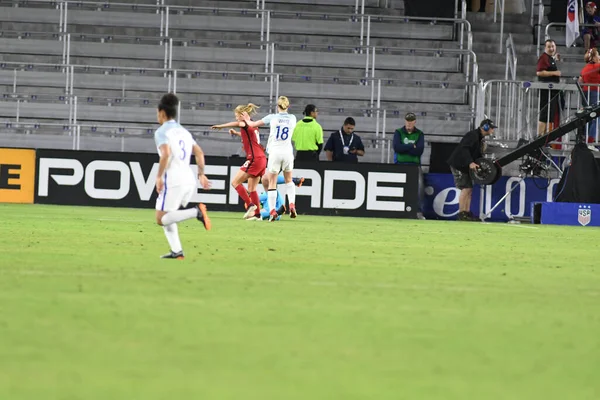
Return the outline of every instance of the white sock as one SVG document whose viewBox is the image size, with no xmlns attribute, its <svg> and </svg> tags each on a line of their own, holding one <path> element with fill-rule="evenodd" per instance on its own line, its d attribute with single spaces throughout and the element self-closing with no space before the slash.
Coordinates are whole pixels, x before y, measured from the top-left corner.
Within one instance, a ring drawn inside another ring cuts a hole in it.
<svg viewBox="0 0 600 400">
<path fill-rule="evenodd" d="M 178 228 L 176 223 L 171 223 L 173 224 L 163 226 L 164 232 L 168 242 L 170 246 L 171 251 L 176 253 L 182 251 L 182 246 L 179 237 L 178 232 Z"/>
<path fill-rule="evenodd" d="M 277 195 L 277 191 L 274 189 L 268 191 L 268 199 L 269 209 L 277 211 L 276 208 Z"/>
<path fill-rule="evenodd" d="M 285 183 L 281 185 L 278 185 L 278 189 L 281 196 L 283 200 L 283 201 L 285 205 L 286 200 L 286 196 L 288 191 L 287 185 Z"/>
<path fill-rule="evenodd" d="M 164 215 L 161 220 L 164 227 L 171 224 L 176 223 L 189 219 L 197 217 L 198 213 L 198 209 L 194 207 L 194 208 L 187 209 L 174 211 L 169 212 Z"/>
<path fill-rule="evenodd" d="M 290 204 L 295 204 L 295 194 L 296 196 L 295 189 L 295 184 L 292 182 L 290 182 L 285 184 L 287 194 L 288 198 Z"/>
</svg>

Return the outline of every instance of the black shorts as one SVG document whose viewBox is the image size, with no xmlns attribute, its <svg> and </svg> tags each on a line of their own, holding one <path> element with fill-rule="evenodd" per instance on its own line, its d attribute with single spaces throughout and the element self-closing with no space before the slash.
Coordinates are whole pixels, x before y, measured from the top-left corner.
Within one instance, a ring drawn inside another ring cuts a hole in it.
<svg viewBox="0 0 600 400">
<path fill-rule="evenodd" d="M 450 167 L 452 174 L 454 178 L 454 181 L 456 188 L 461 189 L 466 189 L 473 188 L 473 182 L 469 173 L 463 172 L 454 168 L 455 167 Z"/>
<path fill-rule="evenodd" d="M 295 158 L 296 161 L 318 161 L 318 153 L 317 151 L 313 151 L 297 150 Z"/>
<path fill-rule="evenodd" d="M 539 122 L 547 123 L 548 122 L 554 122 L 556 116 L 559 115 L 560 99 L 560 90 L 548 90 L 544 89 L 540 91 L 539 118 Z"/>
</svg>

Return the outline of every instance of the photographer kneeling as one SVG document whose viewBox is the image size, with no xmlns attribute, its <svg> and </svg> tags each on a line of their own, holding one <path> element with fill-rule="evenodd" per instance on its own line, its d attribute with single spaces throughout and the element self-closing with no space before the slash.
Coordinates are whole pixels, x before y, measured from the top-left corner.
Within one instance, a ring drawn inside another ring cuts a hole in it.
<svg viewBox="0 0 600 400">
<path fill-rule="evenodd" d="M 466 133 L 447 161 L 450 166 L 453 175 L 456 188 L 461 190 L 459 198 L 459 208 L 458 221 L 478 221 L 479 219 L 470 211 L 473 183 L 469 171 L 471 169 L 476 169 L 480 166 L 474 162 L 483 156 L 484 148 L 483 138 L 488 135 L 492 135 L 497 127 L 491 119 L 484 119 L 480 124 L 479 128 Z"/>
</svg>

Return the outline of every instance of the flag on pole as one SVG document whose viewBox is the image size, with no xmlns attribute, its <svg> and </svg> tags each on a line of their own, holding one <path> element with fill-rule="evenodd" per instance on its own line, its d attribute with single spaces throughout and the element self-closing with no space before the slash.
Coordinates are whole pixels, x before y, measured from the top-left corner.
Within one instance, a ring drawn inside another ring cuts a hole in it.
<svg viewBox="0 0 600 400">
<path fill-rule="evenodd" d="M 567 8 L 566 25 L 566 46 L 571 47 L 574 43 L 576 39 L 580 36 L 579 27 L 579 19 L 578 4 L 578 0 L 569 0 Z"/>
</svg>

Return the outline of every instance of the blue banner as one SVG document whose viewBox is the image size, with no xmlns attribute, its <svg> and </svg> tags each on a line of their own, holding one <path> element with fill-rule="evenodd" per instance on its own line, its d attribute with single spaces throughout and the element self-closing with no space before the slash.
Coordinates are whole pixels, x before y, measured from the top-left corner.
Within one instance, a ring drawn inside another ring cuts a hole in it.
<svg viewBox="0 0 600 400">
<path fill-rule="evenodd" d="M 554 192 L 558 179 L 549 180 L 537 178 L 524 178 L 502 176 L 498 182 L 491 186 L 484 186 L 482 191 L 480 186 L 474 185 L 471 203 L 471 211 L 476 215 L 480 214 L 480 205 L 484 204 L 483 213 L 488 212 L 512 187 L 517 186 L 501 203 L 491 214 L 489 221 L 507 221 L 513 217 L 531 217 L 531 203 L 536 202 L 547 202 L 552 201 Z M 458 212 L 459 190 L 454 185 L 453 176 L 449 174 L 430 173 L 425 175 L 425 194 L 424 215 L 429 219 L 456 219 Z"/>
<path fill-rule="evenodd" d="M 539 203 L 542 224 L 564 225 L 583 226 L 600 226 L 600 218 L 597 217 L 600 215 L 600 204 L 562 203 Z M 596 218 L 591 217 L 596 214 Z"/>
</svg>

